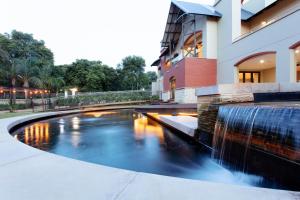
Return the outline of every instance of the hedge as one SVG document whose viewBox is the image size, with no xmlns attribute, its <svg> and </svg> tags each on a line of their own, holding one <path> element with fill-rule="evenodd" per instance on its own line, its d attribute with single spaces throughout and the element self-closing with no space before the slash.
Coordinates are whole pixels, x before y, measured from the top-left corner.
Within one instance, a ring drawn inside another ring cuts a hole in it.
<svg viewBox="0 0 300 200">
<path fill-rule="evenodd" d="M 137 101 L 141 101 L 145 100 L 146 101 L 157 100 L 159 96 L 151 96 L 151 92 L 147 91 L 127 91 L 125 92 L 107 92 L 91 94 L 83 94 L 68 98 L 60 97 L 57 99 L 55 104 L 58 106 L 76 106 L 81 105 L 81 106 L 85 105 L 102 104 L 107 103 L 124 102 Z"/>
</svg>

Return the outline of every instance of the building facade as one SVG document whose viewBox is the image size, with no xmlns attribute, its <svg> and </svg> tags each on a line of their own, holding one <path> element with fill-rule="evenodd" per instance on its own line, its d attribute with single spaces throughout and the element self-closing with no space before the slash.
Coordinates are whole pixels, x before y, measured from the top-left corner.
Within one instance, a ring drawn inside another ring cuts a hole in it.
<svg viewBox="0 0 300 200">
<path fill-rule="evenodd" d="M 200 89 L 200 93 L 204 95 L 209 89 L 223 85 L 231 85 L 235 87 L 241 87 L 253 84 L 261 84 L 268 88 L 276 87 L 280 84 L 295 90 L 299 90 L 300 74 L 300 30 L 299 26 L 300 18 L 300 0 L 295 0 L 217 0 L 214 6 L 210 6 L 186 2 L 172 1 L 170 6 L 169 15 L 162 43 L 162 51 L 157 65 L 163 85 L 161 89 L 161 97 L 164 101 L 171 100 L 182 103 L 196 103 L 196 89 Z"/>
</svg>

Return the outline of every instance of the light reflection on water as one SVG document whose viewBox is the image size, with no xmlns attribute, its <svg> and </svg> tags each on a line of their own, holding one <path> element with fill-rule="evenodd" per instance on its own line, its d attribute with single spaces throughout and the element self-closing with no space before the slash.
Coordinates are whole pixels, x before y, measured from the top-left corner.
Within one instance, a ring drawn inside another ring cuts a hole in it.
<svg viewBox="0 0 300 200">
<path fill-rule="evenodd" d="M 24 133 L 23 137 L 24 143 L 29 145 L 32 146 L 39 146 L 40 144 L 49 143 L 49 136 L 50 138 L 49 129 L 49 123 L 45 122 L 41 123 L 36 123 L 32 125 L 28 126 L 24 128 Z M 19 139 L 19 136 L 16 136 L 17 139 Z"/>
<path fill-rule="evenodd" d="M 57 154 L 89 162 L 132 170 L 193 179 L 197 179 L 217 182 L 268 187 L 278 187 L 273 183 L 270 185 L 266 179 L 258 175 L 243 173 L 237 170 L 231 170 L 221 166 L 214 160 L 210 157 L 210 153 L 203 150 L 199 145 L 185 141 L 180 138 L 175 134 L 154 121 L 142 115 L 129 110 L 124 111 L 104 112 L 92 112 L 83 114 L 68 116 L 56 119 L 51 119 L 29 125 L 21 129 L 16 132 L 16 138 L 21 141 L 33 147 Z"/>
<path fill-rule="evenodd" d="M 158 138 L 161 144 L 164 142 L 164 137 L 163 130 L 162 126 L 161 126 L 156 123 L 150 123 L 147 117 L 142 115 L 143 114 L 138 114 L 138 118 L 134 119 L 134 131 L 135 139 L 137 140 L 141 140 L 145 138 L 146 137 L 153 136 Z"/>
</svg>

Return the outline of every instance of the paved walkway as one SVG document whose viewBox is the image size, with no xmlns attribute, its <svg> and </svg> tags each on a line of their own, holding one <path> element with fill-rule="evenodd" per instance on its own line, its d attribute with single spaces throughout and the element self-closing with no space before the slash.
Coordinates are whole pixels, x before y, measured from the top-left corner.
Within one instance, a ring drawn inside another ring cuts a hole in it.
<svg viewBox="0 0 300 200">
<path fill-rule="evenodd" d="M 0 199 L 7 200 L 79 200 L 116 200 L 120 199 L 125 200 L 167 200 L 165 199 L 180 200 L 207 199 L 212 200 L 229 200 L 236 199 L 240 200 L 281 199 L 300 199 L 300 193 L 251 187 L 245 187 L 201 181 L 162 176 L 108 167 L 80 161 L 52 154 L 35 149 L 19 142 L 9 135 L 8 128 L 31 119 L 37 119 L 40 117 L 60 115 L 79 112 L 80 111 L 67 111 L 55 113 L 44 113 L 27 116 L 4 119 L 0 120 Z"/>
</svg>

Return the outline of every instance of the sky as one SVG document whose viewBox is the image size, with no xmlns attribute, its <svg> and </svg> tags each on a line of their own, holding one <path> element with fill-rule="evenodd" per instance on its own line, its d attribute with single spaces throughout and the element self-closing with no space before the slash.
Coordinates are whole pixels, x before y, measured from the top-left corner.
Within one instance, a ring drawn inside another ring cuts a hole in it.
<svg viewBox="0 0 300 200">
<path fill-rule="evenodd" d="M 13 30 L 16 30 L 33 34 L 34 38 L 44 40 L 47 47 L 53 51 L 55 58 L 55 64 L 69 64 L 78 59 L 100 60 L 104 63 L 112 67 L 116 67 L 125 56 L 132 55 L 142 56 L 146 61 L 147 71 L 156 69 L 150 66 L 153 61 L 158 58 L 160 50 L 160 42 L 162 38 L 170 5 L 170 0 L 1 0 L 0 25 L 0 33 L 9 33 Z M 186 1 L 213 4 L 214 0 L 184 0 Z"/>
</svg>

